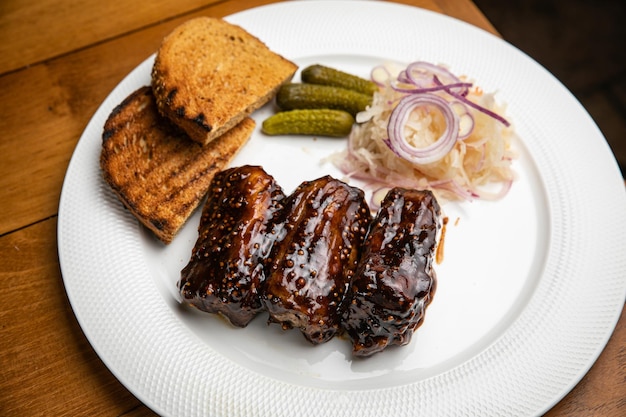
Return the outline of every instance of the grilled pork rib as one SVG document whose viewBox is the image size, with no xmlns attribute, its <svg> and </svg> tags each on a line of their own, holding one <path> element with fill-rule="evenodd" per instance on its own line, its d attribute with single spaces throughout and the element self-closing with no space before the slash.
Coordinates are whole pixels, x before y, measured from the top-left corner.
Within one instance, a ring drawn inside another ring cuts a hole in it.
<svg viewBox="0 0 626 417">
<path fill-rule="evenodd" d="M 269 321 L 281 324 L 285 328 L 299 328 L 310 343 L 317 344 L 325 342 L 334 336 L 340 328 L 342 304 L 346 290 L 357 265 L 359 252 L 364 240 L 371 218 L 362 191 L 330 177 L 326 176 L 316 180 L 302 183 L 294 192 L 284 200 L 284 207 L 277 220 L 277 237 L 268 260 L 264 301 L 270 316 Z"/>
<path fill-rule="evenodd" d="M 390 345 L 404 345 L 409 342 L 415 329 L 423 322 L 425 309 L 432 299 L 436 285 L 436 276 L 432 266 L 438 232 L 441 227 L 440 208 L 431 192 L 394 188 L 387 194 L 376 217 L 373 221 L 351 286 L 347 296 L 343 326 L 353 342 L 353 355 L 363 357 L 381 351 Z"/>
<path fill-rule="evenodd" d="M 203 209 L 199 230 L 199 236 L 193 249 L 191 259 L 182 271 L 179 289 L 184 301 L 206 312 L 221 313 L 235 326 L 244 327 L 263 309 L 260 295 L 265 278 L 263 264 L 271 248 L 272 240 L 269 230 L 275 214 L 280 209 L 284 194 L 273 178 L 260 167 L 252 166 L 244 166 L 223 171 L 216 175 L 211 185 L 208 198 Z"/>
</svg>

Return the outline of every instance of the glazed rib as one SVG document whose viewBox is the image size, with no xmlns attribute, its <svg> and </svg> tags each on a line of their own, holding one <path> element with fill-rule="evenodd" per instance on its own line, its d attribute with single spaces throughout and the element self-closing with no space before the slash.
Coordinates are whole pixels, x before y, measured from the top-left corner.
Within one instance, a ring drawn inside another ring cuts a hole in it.
<svg viewBox="0 0 626 417">
<path fill-rule="evenodd" d="M 343 326 L 353 342 L 353 352 L 355 356 L 369 356 L 391 345 L 405 345 L 409 342 L 415 329 L 422 323 L 426 307 L 430 303 L 436 287 L 436 275 L 432 267 L 438 232 L 441 227 L 440 208 L 431 192 L 394 188 L 387 194 L 376 217 L 373 221 L 347 298 Z"/>
<path fill-rule="evenodd" d="M 369 209 L 364 200 L 362 191 L 330 177 L 326 176 L 313 181 L 302 183 L 286 200 L 278 221 L 278 233 L 267 264 L 267 276 L 264 300 L 272 322 L 279 323 L 285 328 L 299 328 L 309 342 L 316 344 L 326 342 L 334 336 L 340 328 L 343 298 L 357 264 L 360 248 L 364 240 L 370 220 Z"/>
<path fill-rule="evenodd" d="M 190 261 L 182 271 L 179 289 L 184 301 L 206 312 L 219 313 L 225 317 L 235 326 L 245 327 L 263 308 L 260 298 L 265 277 L 263 263 L 271 248 L 272 242 L 270 230 L 275 214 L 280 208 L 284 193 L 271 176 L 260 167 L 252 166 L 245 166 L 226 170 L 216 175 L 211 185 L 208 198 L 203 209 L 199 230 L 199 236 L 193 249 Z"/>
</svg>

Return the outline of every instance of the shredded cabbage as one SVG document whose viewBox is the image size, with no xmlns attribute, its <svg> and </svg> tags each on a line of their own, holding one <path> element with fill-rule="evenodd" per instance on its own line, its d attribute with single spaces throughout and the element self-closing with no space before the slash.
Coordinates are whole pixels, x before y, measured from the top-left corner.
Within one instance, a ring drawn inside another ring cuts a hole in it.
<svg viewBox="0 0 626 417">
<path fill-rule="evenodd" d="M 457 140 L 452 150 L 438 161 L 421 165 L 415 164 L 399 156 L 385 143 L 388 139 L 387 127 L 391 113 L 405 93 L 399 92 L 391 87 L 391 82 L 398 82 L 399 66 L 393 64 L 384 66 L 390 77 L 384 82 L 376 80 L 381 85 L 380 91 L 374 94 L 372 105 L 356 116 L 357 123 L 349 136 L 347 149 L 329 158 L 348 177 L 364 181 L 373 189 L 397 186 L 421 189 L 429 189 L 435 193 L 438 199 L 448 200 L 498 199 L 506 195 L 515 177 L 511 162 L 517 157 L 513 144 L 516 136 L 513 127 L 507 126 L 489 115 L 468 106 L 466 108 L 473 118 L 474 126 L 468 136 Z M 439 113 L 417 108 L 412 113 L 404 131 L 408 143 L 416 147 L 423 147 L 435 142 L 445 128 L 445 120 Z M 494 93 L 487 93 L 473 83 L 465 98 L 503 117 L 507 107 L 496 102 Z M 436 93 L 442 97 L 447 97 L 444 90 Z M 466 82 L 465 76 L 458 78 Z M 448 94 L 447 100 L 453 101 Z"/>
</svg>

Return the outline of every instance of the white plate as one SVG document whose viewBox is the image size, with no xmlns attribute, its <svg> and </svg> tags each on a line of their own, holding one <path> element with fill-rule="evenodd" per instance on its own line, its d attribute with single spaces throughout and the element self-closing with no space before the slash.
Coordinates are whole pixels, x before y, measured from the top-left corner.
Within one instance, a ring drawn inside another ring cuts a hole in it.
<svg viewBox="0 0 626 417">
<path fill-rule="evenodd" d="M 156 412 L 172 416 L 276 416 L 531 415 L 541 414 L 563 397 L 584 376 L 607 342 L 623 307 L 626 293 L 626 196 L 619 170 L 603 137 L 585 110 L 560 83 L 534 61 L 500 39 L 460 21 L 420 9 L 381 2 L 311 1 L 279 3 L 234 14 L 227 19 L 240 25 L 301 66 L 319 62 L 365 76 L 372 66 L 386 60 L 407 62 L 418 59 L 448 64 L 455 72 L 471 75 L 487 91 L 497 90 L 523 141 L 515 168 L 520 177 L 505 200 L 495 203 L 477 202 L 445 205 L 446 214 L 450 217 L 443 264 L 438 266 L 438 292 L 410 346 L 393 348 L 366 360 L 351 360 L 349 342 L 338 339 L 314 348 L 297 331 L 283 332 L 277 325 L 267 326 L 263 315 L 245 329 L 233 329 L 215 316 L 191 311 L 178 305 L 175 284 L 195 242 L 198 213 L 169 247 L 160 244 L 125 211 L 101 178 L 98 162 L 103 124 L 111 109 L 137 88 L 150 82 L 151 57 L 138 67 L 110 94 L 91 120 L 77 146 L 67 172 L 59 208 L 58 247 L 64 281 L 71 304 L 85 334 L 106 365 L 127 388 Z M 288 192 L 300 182 L 326 174 L 341 175 L 320 160 L 346 143 L 341 140 L 263 137 L 258 131 L 232 165 L 262 164 Z M 268 106 L 254 114 L 258 124 L 272 111 Z"/>
</svg>

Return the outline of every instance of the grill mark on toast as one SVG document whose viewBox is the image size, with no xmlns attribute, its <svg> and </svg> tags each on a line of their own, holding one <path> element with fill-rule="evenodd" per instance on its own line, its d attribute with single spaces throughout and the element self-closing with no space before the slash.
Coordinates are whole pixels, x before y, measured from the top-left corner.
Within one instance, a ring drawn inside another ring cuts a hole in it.
<svg viewBox="0 0 626 417">
<path fill-rule="evenodd" d="M 171 228 L 170 223 L 171 222 L 166 221 L 162 221 L 162 219 L 150 219 L 150 223 L 156 228 L 161 231 L 166 230 Z"/>
<path fill-rule="evenodd" d="M 194 189 L 197 182 L 202 182 L 202 187 L 208 187 L 210 180 L 216 172 L 230 160 L 230 157 L 224 157 L 218 152 L 212 152 L 209 154 L 205 154 L 198 152 L 186 152 L 185 158 L 183 158 L 179 161 L 166 161 L 159 167 L 172 174 L 166 177 L 162 177 L 162 181 L 158 183 L 148 178 L 148 183 L 153 185 L 145 191 L 152 195 L 159 195 L 162 197 L 153 203 L 160 206 L 181 198 L 185 201 L 196 199 L 194 195 L 183 195 L 188 190 L 178 187 L 177 183 L 183 182 L 189 185 L 189 188 Z M 216 146 L 221 145 L 227 149 L 225 154 L 230 155 L 234 146 L 224 143 L 216 143 Z M 159 193 L 158 189 L 159 187 L 167 189 L 168 193 Z M 217 141 L 225 142 L 219 137 Z"/>
<path fill-rule="evenodd" d="M 212 126 L 206 123 L 205 122 L 205 116 L 202 112 L 196 116 L 196 117 L 191 120 L 209 133 L 212 129 Z"/>
<path fill-rule="evenodd" d="M 224 166 L 230 161 L 230 158 L 219 157 L 218 155 L 214 155 L 216 158 L 208 164 L 205 155 L 195 153 L 192 160 L 187 161 L 187 164 L 182 164 L 175 167 L 172 175 L 165 177 L 163 182 L 159 185 L 169 190 L 167 193 L 160 194 L 155 189 L 152 195 L 157 198 L 151 203 L 157 208 L 156 213 L 156 219 L 153 223 L 155 227 L 164 228 L 170 227 L 170 223 L 167 219 L 167 215 L 182 218 L 188 217 L 197 206 L 197 202 L 205 195 L 199 196 L 192 191 L 196 189 L 208 189 L 212 178 Z M 175 183 L 183 181 L 188 187 L 177 187 Z"/>
<path fill-rule="evenodd" d="M 112 112 L 105 125 L 100 163 L 104 178 L 126 208 L 165 243 L 169 242 L 203 199 L 215 174 L 225 167 L 248 139 L 254 127 L 254 121 L 250 118 L 213 143 L 204 147 L 192 141 L 176 126 L 159 114 L 150 87 L 143 87 L 132 94 Z"/>
</svg>

